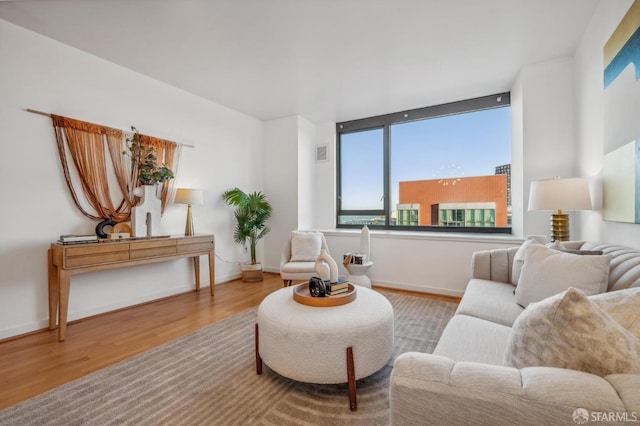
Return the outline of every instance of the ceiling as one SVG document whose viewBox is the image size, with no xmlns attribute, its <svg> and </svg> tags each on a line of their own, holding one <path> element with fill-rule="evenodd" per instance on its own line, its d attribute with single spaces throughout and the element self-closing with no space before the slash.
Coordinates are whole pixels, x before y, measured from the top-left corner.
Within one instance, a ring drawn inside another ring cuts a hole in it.
<svg viewBox="0 0 640 426">
<path fill-rule="evenodd" d="M 21 0 L 0 2 L 0 18 L 215 102 L 262 120 L 298 114 L 316 123 L 349 120 L 508 91 L 522 66 L 572 54 L 596 7 L 597 0 Z"/>
</svg>

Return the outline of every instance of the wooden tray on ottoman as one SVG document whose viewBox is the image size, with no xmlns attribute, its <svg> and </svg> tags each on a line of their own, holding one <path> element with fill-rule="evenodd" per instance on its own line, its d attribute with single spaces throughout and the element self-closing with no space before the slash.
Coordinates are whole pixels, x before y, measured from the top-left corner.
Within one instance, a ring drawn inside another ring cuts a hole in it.
<svg viewBox="0 0 640 426">
<path fill-rule="evenodd" d="M 348 285 L 348 291 L 339 295 L 323 297 L 313 297 L 310 295 L 308 282 L 294 286 L 293 296 L 294 300 L 299 303 L 310 306 L 319 307 L 327 307 L 344 305 L 349 303 L 356 299 L 357 295 L 356 287 L 350 283 Z"/>
</svg>

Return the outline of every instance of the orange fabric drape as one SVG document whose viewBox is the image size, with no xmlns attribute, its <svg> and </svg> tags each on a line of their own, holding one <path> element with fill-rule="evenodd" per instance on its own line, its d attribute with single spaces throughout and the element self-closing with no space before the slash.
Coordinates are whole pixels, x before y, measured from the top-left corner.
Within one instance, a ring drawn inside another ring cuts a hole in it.
<svg viewBox="0 0 640 426">
<path fill-rule="evenodd" d="M 176 165 L 174 161 L 177 147 L 177 144 L 173 142 L 145 135 L 141 135 L 141 143 L 143 147 L 154 147 L 158 165 L 165 164 L 170 170 L 176 171 Z M 163 213 L 169 198 L 169 188 L 172 181 L 167 181 L 162 184 L 161 193 L 161 210 Z"/>
<path fill-rule="evenodd" d="M 132 192 L 138 184 L 136 171 L 132 168 L 131 159 L 123 152 L 127 150 L 124 134 L 121 130 L 60 116 L 51 115 L 60 158 L 66 182 L 75 204 L 84 215 L 94 220 L 100 220 L 110 218 L 117 222 L 130 220 L 131 207 L 138 203 Z M 164 163 L 172 169 L 177 146 L 176 142 L 141 135 L 142 146 L 150 146 L 155 148 L 159 164 Z M 78 178 L 85 199 L 93 211 L 89 211 L 79 200 L 78 191 L 69 171 L 68 156 L 70 156 L 78 173 Z M 112 194 L 117 192 L 109 187 L 107 160 L 105 150 L 109 152 L 112 169 L 119 190 L 118 201 L 112 201 Z M 163 212 L 167 203 L 169 191 L 169 182 L 164 182 L 161 197 Z"/>
</svg>

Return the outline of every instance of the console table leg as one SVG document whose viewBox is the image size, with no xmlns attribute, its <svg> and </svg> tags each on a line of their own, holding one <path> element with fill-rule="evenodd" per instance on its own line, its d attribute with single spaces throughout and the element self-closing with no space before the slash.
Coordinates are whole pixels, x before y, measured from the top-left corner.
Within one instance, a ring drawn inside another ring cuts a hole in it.
<svg viewBox="0 0 640 426">
<path fill-rule="evenodd" d="M 58 289 L 59 285 L 58 283 L 57 268 L 53 262 L 53 254 L 51 248 L 48 251 L 48 273 L 49 319 L 49 329 L 51 330 L 55 329 L 57 320 L 59 299 L 58 298 Z"/>
<path fill-rule="evenodd" d="M 214 277 L 215 273 L 214 258 L 213 260 L 214 253 L 213 251 L 209 251 L 208 256 L 209 270 L 210 296 L 214 296 L 215 288 L 215 281 Z"/>
<path fill-rule="evenodd" d="M 58 341 L 64 341 L 66 336 L 66 331 L 68 310 L 68 306 L 70 286 L 70 272 L 58 267 L 58 301 L 59 305 L 58 318 Z"/>
<path fill-rule="evenodd" d="M 347 365 L 348 391 L 349 395 L 350 407 L 351 411 L 357 411 L 356 389 L 355 374 L 353 351 L 353 347 L 348 347 L 346 350 Z"/>
<path fill-rule="evenodd" d="M 262 360 L 259 353 L 259 327 L 257 323 L 255 325 L 255 347 L 256 367 L 256 371 L 257 375 L 261 375 L 262 373 Z"/>
<path fill-rule="evenodd" d="M 200 267 L 199 256 L 192 257 L 193 261 L 195 276 L 195 281 L 196 291 L 200 291 Z"/>
</svg>

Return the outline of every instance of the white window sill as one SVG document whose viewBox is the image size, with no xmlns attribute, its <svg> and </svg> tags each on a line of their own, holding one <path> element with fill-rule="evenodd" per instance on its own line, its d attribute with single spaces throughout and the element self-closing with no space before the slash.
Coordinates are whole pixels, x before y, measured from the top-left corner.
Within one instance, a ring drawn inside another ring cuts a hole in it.
<svg viewBox="0 0 640 426">
<path fill-rule="evenodd" d="M 482 234 L 466 233 L 444 232 L 420 232 L 404 231 L 382 230 L 374 230 L 370 229 L 370 234 L 372 238 L 384 238 L 400 240 L 402 239 L 411 240 L 426 240 L 439 241 L 462 242 L 481 242 L 513 244 L 522 244 L 524 240 L 509 234 Z M 319 232 L 321 232 L 326 236 L 347 236 L 352 235 L 356 236 L 360 234 L 360 229 L 320 229 Z"/>
</svg>

